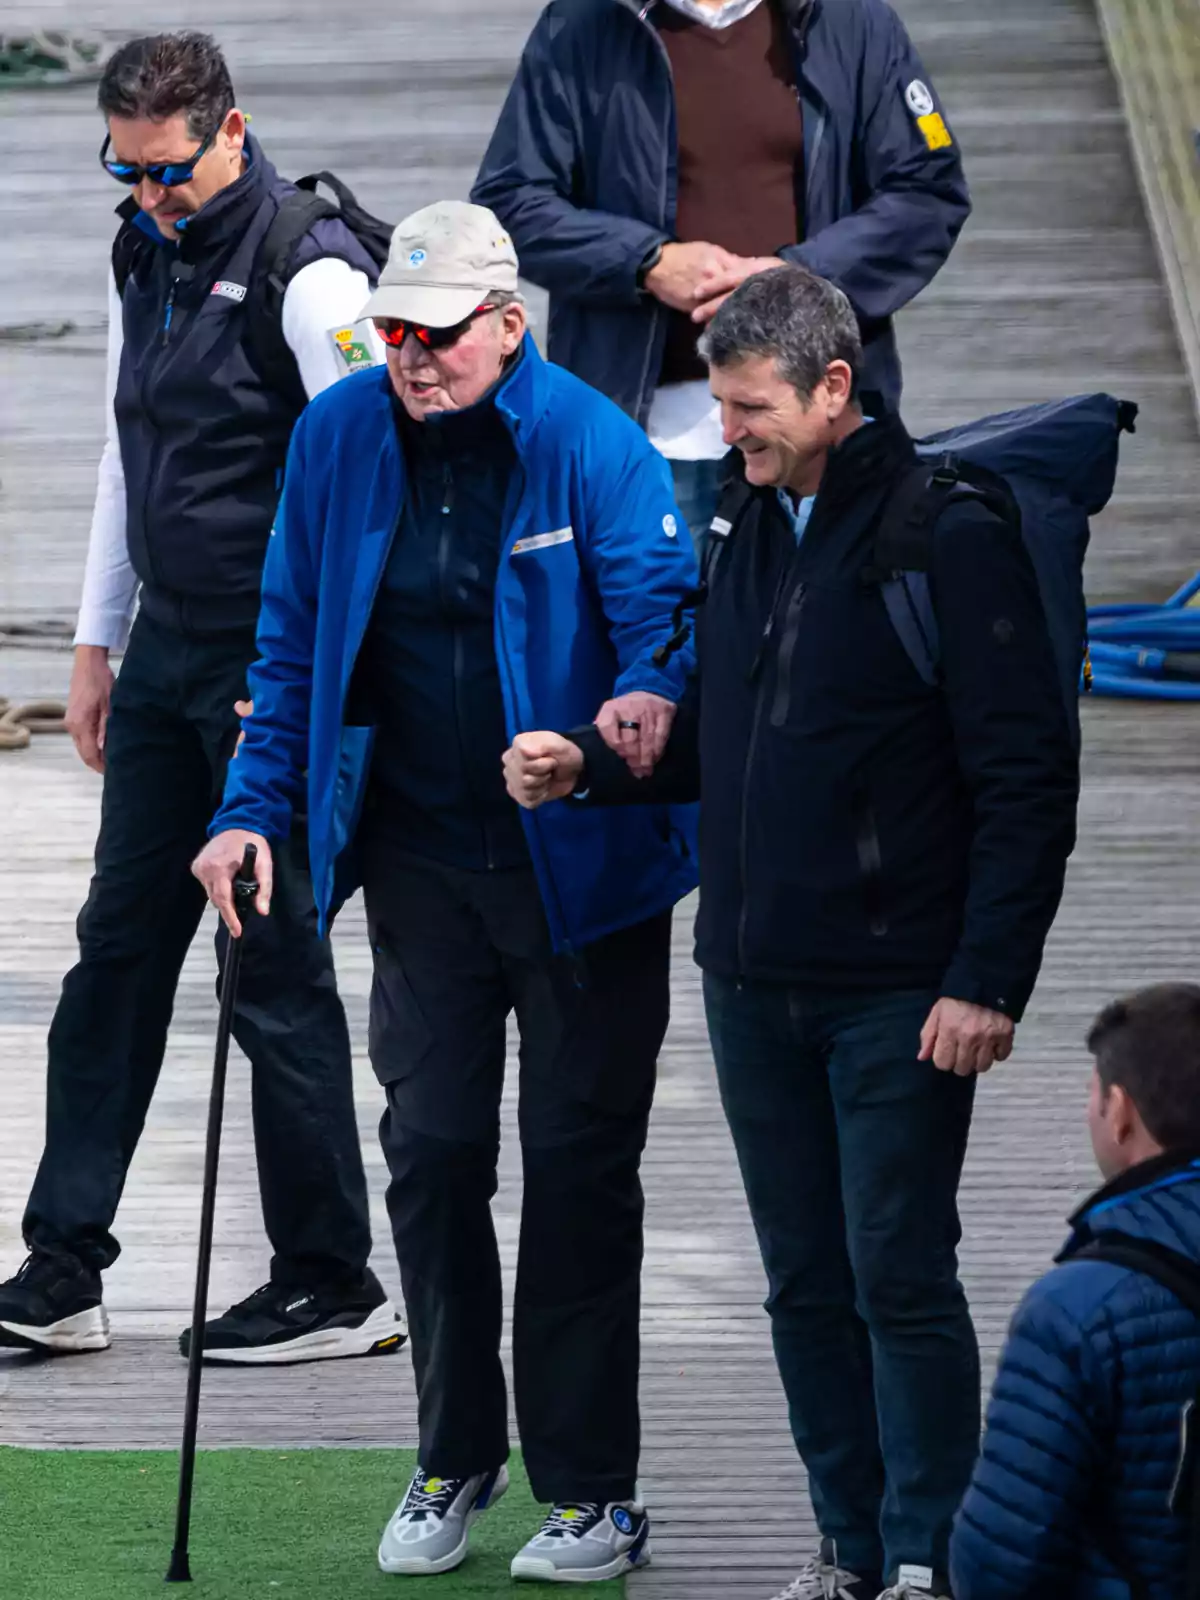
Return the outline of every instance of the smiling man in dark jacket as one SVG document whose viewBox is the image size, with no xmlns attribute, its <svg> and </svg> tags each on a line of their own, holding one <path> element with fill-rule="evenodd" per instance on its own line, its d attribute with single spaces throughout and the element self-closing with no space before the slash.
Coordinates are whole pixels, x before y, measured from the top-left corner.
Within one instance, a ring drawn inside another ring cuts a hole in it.
<svg viewBox="0 0 1200 1600">
<path fill-rule="evenodd" d="M 1036 579 L 1018 530 L 974 497 L 952 497 L 936 523 L 930 580 L 940 634 L 941 681 L 923 682 L 890 620 L 874 558 L 881 517 L 917 462 L 905 428 L 872 400 L 868 416 L 855 396 L 863 352 L 847 297 L 800 267 L 787 267 L 750 278 L 714 317 L 705 347 L 728 441 L 739 450 L 746 487 L 699 617 L 698 664 L 660 765 L 640 779 L 595 729 L 521 736 L 506 757 L 510 792 L 525 805 L 579 793 L 572 806 L 703 796 L 697 949 L 718 1076 L 769 1279 L 774 1343 L 798 1450 L 807 1466 L 823 1549 L 786 1592 L 787 1600 L 946 1595 L 950 1527 L 978 1451 L 978 1347 L 957 1270 L 957 1194 L 977 1075 L 1006 1058 L 1035 981 L 1073 843 L 1078 771 Z"/>
<path fill-rule="evenodd" d="M 1163 1284 L 1121 1262 L 1086 1257 L 1116 1244 L 1183 1258 L 1183 1271 L 1200 1275 L 1200 986 L 1170 983 L 1107 1006 L 1089 1034 L 1088 1047 L 1096 1059 L 1087 1119 L 1098 1164 L 1107 1184 L 1072 1217 L 1072 1232 L 1055 1269 L 1032 1288 L 1014 1319 L 994 1388 L 983 1452 L 956 1526 L 951 1562 L 957 1600 L 1172 1600 L 1185 1600 L 1189 1522 L 1172 1507 L 1184 1411 L 1200 1387 L 1200 1334 L 1195 1315 Z M 1194 1483 L 1181 1473 L 1178 1511 L 1191 1510 Z"/>
<path fill-rule="evenodd" d="M 652 441 L 673 464 L 678 502 L 696 535 L 712 518 L 724 445 L 696 338 L 726 294 L 751 274 L 781 260 L 803 264 L 843 288 L 860 319 L 866 383 L 896 407 L 902 380 L 891 318 L 928 284 L 947 258 L 970 209 L 956 141 L 901 21 L 886 0 L 551 0 L 534 30 L 476 182 L 472 197 L 495 210 L 515 237 L 526 276 L 550 292 L 549 356 L 604 392 L 647 427 Z"/>
</svg>

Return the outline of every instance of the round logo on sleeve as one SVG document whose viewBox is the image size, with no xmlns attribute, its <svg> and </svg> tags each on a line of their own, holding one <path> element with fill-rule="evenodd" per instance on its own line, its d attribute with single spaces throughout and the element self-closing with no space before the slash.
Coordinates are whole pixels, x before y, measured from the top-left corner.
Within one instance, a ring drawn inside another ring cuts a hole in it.
<svg viewBox="0 0 1200 1600">
<path fill-rule="evenodd" d="M 905 92 L 906 103 L 914 116 L 920 118 L 931 115 L 936 109 L 934 98 L 926 84 L 920 80 L 913 80 L 908 86 Z"/>
<path fill-rule="evenodd" d="M 663 530 L 668 538 L 673 539 L 677 537 L 678 527 L 677 520 L 673 514 L 667 514 L 663 520 Z"/>
</svg>

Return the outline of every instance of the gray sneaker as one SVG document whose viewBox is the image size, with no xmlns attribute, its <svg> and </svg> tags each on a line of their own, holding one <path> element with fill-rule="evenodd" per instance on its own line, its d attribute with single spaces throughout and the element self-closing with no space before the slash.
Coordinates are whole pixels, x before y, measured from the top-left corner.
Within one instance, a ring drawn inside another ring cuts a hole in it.
<svg viewBox="0 0 1200 1600">
<path fill-rule="evenodd" d="M 580 1502 L 554 1505 L 538 1533 L 524 1547 L 512 1561 L 511 1574 L 514 1579 L 576 1583 L 608 1580 L 650 1563 L 649 1520 L 643 1507 L 635 1502 L 601 1504 Z"/>
<path fill-rule="evenodd" d="M 774 1600 L 876 1600 L 881 1581 L 878 1577 L 864 1576 L 843 1568 L 838 1561 L 836 1544 L 832 1540 L 824 1539 L 817 1558 L 808 1562 L 796 1578 L 776 1596 Z"/>
<path fill-rule="evenodd" d="M 379 1566 L 385 1573 L 407 1575 L 436 1575 L 458 1567 L 466 1557 L 471 1523 L 506 1492 L 509 1481 L 506 1466 L 497 1470 L 464 1478 L 437 1478 L 418 1468 L 405 1496 L 384 1531 L 378 1551 Z"/>
</svg>

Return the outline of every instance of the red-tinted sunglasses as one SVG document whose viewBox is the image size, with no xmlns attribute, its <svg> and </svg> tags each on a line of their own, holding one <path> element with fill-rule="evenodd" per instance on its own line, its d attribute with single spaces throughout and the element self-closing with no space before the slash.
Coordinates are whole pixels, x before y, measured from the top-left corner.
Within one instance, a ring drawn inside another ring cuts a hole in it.
<svg viewBox="0 0 1200 1600">
<path fill-rule="evenodd" d="M 471 323 L 481 315 L 496 308 L 483 303 L 461 321 L 453 326 L 440 328 L 423 325 L 405 319 L 393 318 L 376 318 L 373 323 L 379 335 L 385 344 L 393 348 L 400 348 L 410 333 L 427 349 L 438 350 L 450 347 L 466 332 Z"/>
</svg>

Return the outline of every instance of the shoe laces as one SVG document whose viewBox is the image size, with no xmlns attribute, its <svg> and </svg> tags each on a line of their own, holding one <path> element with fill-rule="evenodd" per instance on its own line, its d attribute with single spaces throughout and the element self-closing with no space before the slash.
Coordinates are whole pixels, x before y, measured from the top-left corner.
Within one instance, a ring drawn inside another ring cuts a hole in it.
<svg viewBox="0 0 1200 1600">
<path fill-rule="evenodd" d="M 840 1600 L 851 1593 L 846 1586 L 858 1581 L 855 1574 L 821 1559 L 814 1559 L 807 1562 L 794 1581 L 777 1596 L 775 1600 Z"/>
<path fill-rule="evenodd" d="M 541 1535 L 581 1538 L 601 1517 L 601 1508 L 598 1503 L 579 1502 L 558 1504 L 551 1509 L 542 1526 Z"/>
<path fill-rule="evenodd" d="M 401 1513 L 403 1517 L 423 1520 L 431 1516 L 442 1517 L 467 1480 L 457 1478 L 445 1478 L 426 1474 L 423 1469 L 418 1468 L 403 1502 Z"/>
<path fill-rule="evenodd" d="M 58 1258 L 35 1251 L 29 1254 L 15 1274 L 12 1282 L 27 1287 L 36 1286 L 39 1280 L 54 1281 L 64 1274 L 64 1262 L 62 1258 Z"/>
</svg>

